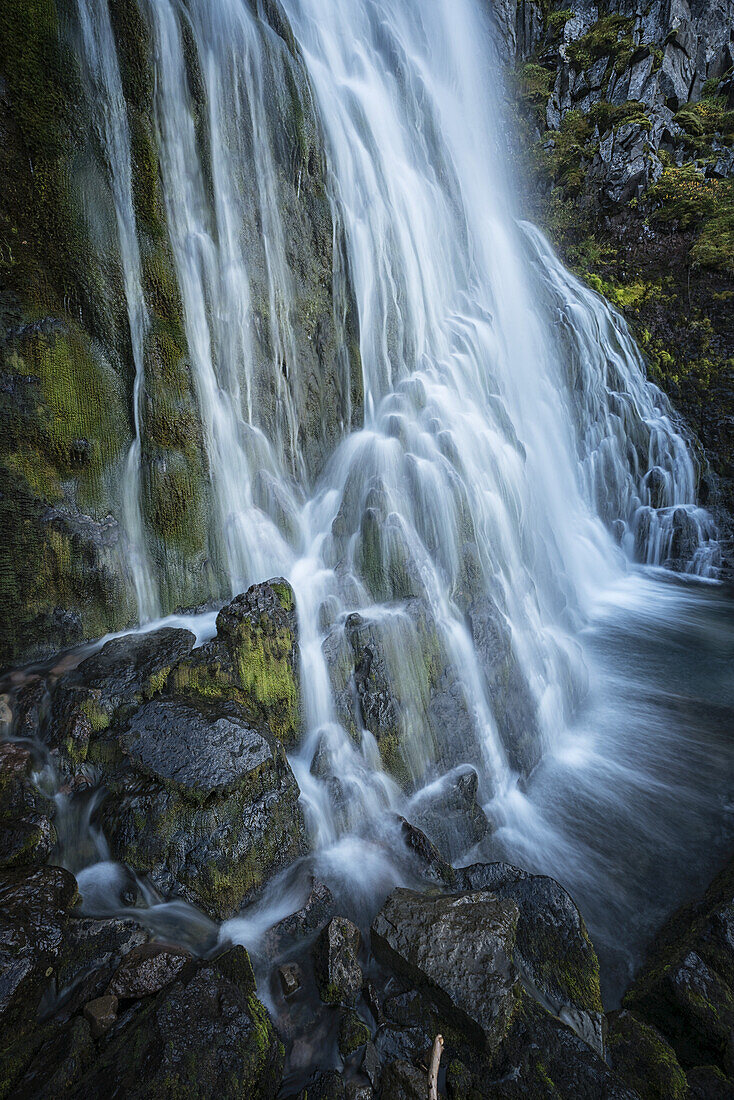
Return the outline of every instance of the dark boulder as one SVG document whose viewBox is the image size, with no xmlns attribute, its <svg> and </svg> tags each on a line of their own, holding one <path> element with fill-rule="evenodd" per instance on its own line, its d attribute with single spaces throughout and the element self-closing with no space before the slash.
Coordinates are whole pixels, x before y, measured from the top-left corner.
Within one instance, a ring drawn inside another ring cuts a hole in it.
<svg viewBox="0 0 734 1100">
<path fill-rule="evenodd" d="M 402 838 L 412 857 L 420 877 L 439 885 L 451 886 L 455 883 L 456 877 L 454 870 L 443 858 L 439 850 L 429 839 L 422 830 L 401 816 L 398 816 Z"/>
<path fill-rule="evenodd" d="M 339 1027 L 338 1047 L 342 1058 L 346 1058 L 370 1041 L 372 1037 L 370 1029 L 352 1009 L 343 1010 L 340 1020 Z"/>
<path fill-rule="evenodd" d="M 277 956 L 290 947 L 294 942 L 306 940 L 322 930 L 334 914 L 334 898 L 326 884 L 314 881 L 306 902 L 300 909 L 282 919 L 266 933 L 263 943 L 264 950 L 271 957 Z"/>
<path fill-rule="evenodd" d="M 0 871 L 15 867 L 40 866 L 47 861 L 56 842 L 56 834 L 52 821 L 55 811 L 54 803 L 42 795 L 31 782 L 32 760 L 30 752 L 20 744 L 3 741 L 0 745 Z"/>
<path fill-rule="evenodd" d="M 638 1093 L 643 1100 L 684 1100 L 688 1095 L 688 1085 L 685 1074 L 679 1064 L 674 1051 L 658 1031 L 638 1020 L 630 1012 L 623 1011 L 610 1014 L 607 1041 L 607 1049 L 611 1067 L 624 1082 Z"/>
<path fill-rule="evenodd" d="M 156 993 L 173 981 L 192 958 L 189 952 L 175 946 L 164 945 L 159 943 L 146 943 L 133 948 L 124 958 L 109 983 L 108 993 L 120 1000 L 139 999 Z"/>
<path fill-rule="evenodd" d="M 48 735 L 51 746 L 60 751 L 62 758 L 74 766 L 87 759 L 91 746 L 115 719 L 124 718 L 163 688 L 173 666 L 190 652 L 195 642 L 195 637 L 189 630 L 164 628 L 150 633 L 132 634 L 113 639 L 60 679 L 53 693 L 52 714 Z"/>
<path fill-rule="evenodd" d="M 192 700 L 160 698 L 141 706 L 118 739 L 125 766 L 109 779 L 111 793 L 101 809 L 102 826 L 115 856 L 151 878 L 163 893 L 181 895 L 217 919 L 227 919 L 256 894 L 271 876 L 307 850 L 298 788 L 281 745 L 267 730 L 252 727 L 235 703 L 211 704 Z"/>
<path fill-rule="evenodd" d="M 478 776 L 474 768 L 465 768 L 447 777 L 441 784 L 439 788 L 417 798 L 411 808 L 411 817 L 420 828 L 435 844 L 445 859 L 452 862 L 485 838 L 489 830 L 489 822 L 477 800 Z"/>
<path fill-rule="evenodd" d="M 348 919 L 338 916 L 333 918 L 319 936 L 314 949 L 315 973 L 320 995 L 323 1001 L 330 1004 L 354 1005 L 361 990 L 363 978 L 358 956 L 361 940 L 359 929 Z"/>
<path fill-rule="evenodd" d="M 469 1034 L 484 1047 L 493 1048 L 501 1042 L 515 1012 L 520 989 L 518 974 L 513 961 L 518 913 L 516 904 L 482 891 L 469 895 L 431 897 L 407 889 L 396 889 L 388 898 L 372 926 L 372 943 L 376 958 L 431 999 L 436 1009 L 455 1027 Z"/>
<path fill-rule="evenodd" d="M 77 899 L 77 885 L 73 875 L 61 868 L 45 866 L 27 873 L 17 871 L 7 873 L 0 878 L 0 1023 L 5 1030 L 33 1018 L 43 993 L 51 987 L 51 982 L 64 950 L 64 939 L 70 911 Z"/>
<path fill-rule="evenodd" d="M 546 876 L 534 875 L 505 863 L 477 864 L 457 871 L 457 883 L 465 890 L 484 890 L 515 903 L 518 911 L 514 959 L 526 982 L 530 983 L 550 1008 L 565 1022 L 571 1026 L 599 1053 L 603 1053 L 602 1030 L 602 1006 L 599 979 L 599 963 L 581 915 L 569 894 L 554 880 Z"/>
<path fill-rule="evenodd" d="M 409 1062 L 402 1060 L 395 1060 L 386 1067 L 382 1079 L 381 1100 L 425 1100 L 428 1088 L 428 1076 L 426 1072 L 418 1069 Z"/>
</svg>

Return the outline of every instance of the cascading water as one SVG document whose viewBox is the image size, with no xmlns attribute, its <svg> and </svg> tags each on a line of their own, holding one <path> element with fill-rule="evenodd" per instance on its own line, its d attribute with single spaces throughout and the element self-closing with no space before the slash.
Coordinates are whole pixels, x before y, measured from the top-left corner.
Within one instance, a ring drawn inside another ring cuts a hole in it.
<svg viewBox="0 0 734 1100">
<path fill-rule="evenodd" d="M 468 762 L 479 774 L 479 793 L 502 849 L 585 888 L 572 831 L 551 824 L 517 780 L 565 751 L 569 725 L 590 688 L 593 699 L 609 670 L 583 632 L 598 611 L 599 594 L 631 585 L 627 559 L 713 576 L 719 555 L 713 523 L 695 503 L 696 471 L 691 452 L 663 395 L 645 379 L 643 362 L 623 322 L 605 302 L 566 273 L 537 229 L 518 223 L 506 172 L 501 106 L 490 27 L 477 0 L 282 0 L 297 46 L 275 33 L 261 6 L 237 0 L 146 0 L 155 48 L 155 105 L 164 198 L 215 506 L 211 540 L 232 592 L 281 572 L 293 583 L 298 603 L 306 736 L 292 759 L 321 866 L 367 898 L 374 884 L 399 877 L 388 852 L 395 839 L 385 809 L 409 807 L 408 794 Z M 308 75 L 326 147 L 326 181 L 335 226 L 343 227 L 348 265 L 334 264 L 334 301 L 356 300 L 364 395 L 364 424 L 357 429 L 342 415 L 338 444 L 320 472 L 304 450 L 305 396 L 299 375 L 298 314 L 277 156 L 279 115 L 303 66 Z M 136 253 L 124 113 L 105 3 L 80 2 L 84 50 L 103 108 L 106 146 L 117 204 L 133 345 L 146 322 Z M 366 656 L 379 664 L 389 698 L 377 726 L 354 703 L 340 669 Z M 197 68 L 198 102 L 193 101 L 191 67 Z M 137 357 L 136 409 L 143 368 Z"/>
<path fill-rule="evenodd" d="M 160 614 L 157 587 L 147 549 L 141 502 L 141 406 L 144 388 L 145 337 L 148 324 L 147 312 L 142 288 L 142 276 L 133 199 L 130 134 L 113 30 L 107 0 L 78 0 L 79 23 L 88 77 L 92 84 L 100 140 L 107 164 L 114 203 L 135 376 L 133 392 L 133 439 L 125 463 L 122 506 L 124 527 L 130 548 L 130 559 L 135 587 L 139 619 L 144 623 Z"/>
</svg>

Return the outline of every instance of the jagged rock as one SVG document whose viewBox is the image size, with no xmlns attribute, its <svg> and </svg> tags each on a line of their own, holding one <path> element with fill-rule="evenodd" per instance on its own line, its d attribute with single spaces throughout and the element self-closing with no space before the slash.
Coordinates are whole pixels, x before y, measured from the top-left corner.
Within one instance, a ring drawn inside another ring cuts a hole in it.
<svg viewBox="0 0 734 1100">
<path fill-rule="evenodd" d="M 535 987 L 563 1021 L 570 1025 L 599 1053 L 603 1053 L 602 1026 L 603 1017 L 599 978 L 599 962 L 580 913 L 568 893 L 554 880 L 546 876 L 533 875 L 504 863 L 477 865 L 457 871 L 457 886 L 465 890 L 483 890 L 516 904 L 518 913 L 513 957 L 524 977 Z"/>
<path fill-rule="evenodd" d="M 369 1028 L 353 1010 L 345 1010 L 342 1014 L 340 1021 L 338 1043 L 340 1055 L 345 1059 L 371 1040 L 371 1032 Z"/>
<path fill-rule="evenodd" d="M 126 717 L 163 687 L 173 665 L 190 652 L 195 642 L 195 635 L 188 630 L 164 628 L 150 633 L 128 635 L 108 641 L 103 647 L 60 680 L 53 694 L 53 714 L 49 732 L 49 743 L 74 765 L 85 761 L 96 739 L 117 719 Z"/>
<path fill-rule="evenodd" d="M 347 1082 L 345 1090 L 345 1100 L 373 1100 L 374 1094 L 372 1087 L 354 1080 Z"/>
<path fill-rule="evenodd" d="M 686 1095 L 688 1100 L 730 1100 L 734 1094 L 734 1077 L 727 1078 L 716 1066 L 698 1066 L 688 1071 L 687 1077 L 689 1091 Z"/>
<path fill-rule="evenodd" d="M 137 711 L 118 739 L 126 767 L 110 779 L 111 794 L 101 808 L 102 827 L 115 855 L 142 873 L 148 873 L 163 892 L 182 895 L 219 920 L 232 916 L 275 872 L 306 852 L 306 840 L 298 789 L 281 745 L 266 730 L 253 728 L 234 703 L 212 704 L 190 700 L 162 698 L 152 700 Z"/>
<path fill-rule="evenodd" d="M 212 960 L 189 963 L 174 981 L 148 1000 L 145 1010 L 120 1017 L 97 1054 L 87 1051 L 84 1059 L 57 1052 L 56 1070 L 65 1072 L 66 1080 L 77 1096 L 123 1095 L 146 1100 L 168 1095 L 190 1094 L 201 1098 L 234 1099 L 246 1095 L 249 1100 L 276 1100 L 283 1071 L 283 1050 L 264 1007 L 257 998 L 254 978 L 246 951 L 236 946 Z M 17 1087 L 18 1094 L 52 1098 L 60 1093 L 48 1089 L 41 1076 L 47 1065 L 42 1055 L 39 1064 L 33 1061 Z"/>
<path fill-rule="evenodd" d="M 380 1058 L 376 1046 L 372 1042 L 368 1042 L 365 1046 L 360 1065 L 361 1072 L 367 1077 L 373 1089 L 378 1090 L 382 1074 L 382 1068 Z"/>
<path fill-rule="evenodd" d="M 118 998 L 113 995 L 106 995 L 87 1003 L 84 1008 L 84 1017 L 89 1024 L 92 1037 L 98 1039 L 109 1030 L 117 1018 Z"/>
<path fill-rule="evenodd" d="M 109 983 L 108 993 L 121 1000 L 136 999 L 154 994 L 173 981 L 192 958 L 189 952 L 178 947 L 153 943 L 147 943 L 136 947 L 126 954 Z"/>
<path fill-rule="evenodd" d="M 418 867 L 421 876 L 437 884 L 450 885 L 455 882 L 455 873 L 453 868 L 444 860 L 436 847 L 420 829 L 404 818 L 398 816 L 402 836 L 406 846 L 413 856 Z"/>
<path fill-rule="evenodd" d="M 323 929 L 334 914 L 334 899 L 327 885 L 314 881 L 305 905 L 295 912 L 282 919 L 267 932 L 264 938 L 264 949 L 268 955 L 275 956 L 288 947 L 295 941 L 307 939 Z"/>
<path fill-rule="evenodd" d="M 55 812 L 55 803 L 41 795 L 31 782 L 32 759 L 29 751 L 18 743 L 4 742 L 0 744 L 0 870 L 23 866 L 40 866 L 47 861 L 56 842 L 56 833 L 51 820 Z"/>
<path fill-rule="evenodd" d="M 345 1083 L 341 1074 L 335 1070 L 329 1070 L 324 1072 L 318 1072 L 312 1075 L 306 1085 L 300 1092 L 289 1098 L 289 1100 L 345 1100 Z"/>
<path fill-rule="evenodd" d="M 702 899 L 683 908 L 673 915 L 659 934 L 645 963 L 623 1000 L 623 1004 L 635 1017 L 657 1029 L 672 1047 L 683 1069 L 704 1065 L 714 1065 L 726 1076 L 734 1071 L 731 1043 L 734 1012 L 734 861 L 714 880 Z"/>
<path fill-rule="evenodd" d="M 469 768 L 447 777 L 442 782 L 439 790 L 433 789 L 416 799 L 411 807 L 411 813 L 417 825 L 432 839 L 448 862 L 452 862 L 486 837 L 489 830 L 489 823 L 477 800 L 478 778 L 476 771 Z"/>
<path fill-rule="evenodd" d="M 610 1014 L 607 1046 L 611 1067 L 625 1083 L 642 1097 L 663 1097 L 667 1100 L 685 1100 L 688 1094 L 688 1085 L 685 1074 L 679 1064 L 674 1051 L 662 1036 L 653 1028 L 642 1023 L 627 1011 Z"/>
<path fill-rule="evenodd" d="M 389 897 L 372 925 L 372 946 L 377 958 L 425 994 L 455 1027 L 472 1035 L 476 1041 L 489 1048 L 495 1048 L 504 1036 L 514 1013 L 519 992 L 519 980 L 513 957 L 519 912 L 516 904 L 485 892 L 455 896 L 430 897 L 405 889 L 396 889 Z"/>
<path fill-rule="evenodd" d="M 286 998 L 292 996 L 301 988 L 302 982 L 302 975 L 300 969 L 297 964 L 289 963 L 280 966 L 278 969 L 278 975 L 283 994 Z"/>
<path fill-rule="evenodd" d="M 42 995 L 49 986 L 64 948 L 64 938 L 70 910 L 77 901 L 77 885 L 73 875 L 61 868 L 45 866 L 29 872 L 6 872 L 0 880 L 0 1022 L 5 1029 L 33 1018 Z"/>
<path fill-rule="evenodd" d="M 337 916 L 332 919 L 319 937 L 314 950 L 316 978 L 321 997 L 326 1003 L 354 1005 L 362 987 L 362 972 L 358 960 L 361 936 L 358 928 L 346 918 Z"/>
<path fill-rule="evenodd" d="M 72 915 L 66 928 L 64 954 L 57 968 L 57 988 L 62 989 L 76 985 L 87 973 L 99 976 L 96 980 L 102 988 L 106 987 L 109 978 L 124 956 L 132 950 L 149 941 L 150 933 L 133 919 L 108 918 L 103 920 Z"/>
<path fill-rule="evenodd" d="M 382 1100 L 425 1100 L 427 1093 L 427 1073 L 419 1070 L 408 1062 L 403 1060 L 396 1060 L 387 1065 L 383 1075 L 381 1093 Z"/>
</svg>

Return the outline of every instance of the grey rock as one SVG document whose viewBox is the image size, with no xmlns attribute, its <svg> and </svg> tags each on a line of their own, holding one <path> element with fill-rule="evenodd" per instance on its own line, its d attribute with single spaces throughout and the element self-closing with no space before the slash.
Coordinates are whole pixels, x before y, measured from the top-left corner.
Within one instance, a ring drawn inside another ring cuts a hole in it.
<svg viewBox="0 0 734 1100">
<path fill-rule="evenodd" d="M 267 955 L 276 956 L 296 942 L 310 938 L 323 929 L 334 914 L 334 898 L 327 886 L 320 882 L 313 882 L 311 890 L 304 906 L 281 920 L 265 934 L 263 946 Z"/>
<path fill-rule="evenodd" d="M 477 801 L 478 777 L 474 769 L 466 768 L 445 778 L 437 791 L 431 788 L 429 792 L 416 798 L 411 807 L 411 815 L 422 830 L 431 838 L 447 861 L 452 862 L 486 837 L 489 831 L 489 822 Z"/>
<path fill-rule="evenodd" d="M 285 997 L 293 996 L 301 987 L 302 983 L 302 976 L 299 965 L 293 963 L 288 963 L 278 967 L 278 975 L 282 992 Z"/>
<path fill-rule="evenodd" d="M 362 972 L 358 960 L 361 937 L 359 930 L 352 922 L 343 917 L 334 917 L 320 935 L 314 950 L 316 979 L 321 997 L 326 1003 L 339 1003 L 354 1006 L 362 986 Z"/>
<path fill-rule="evenodd" d="M 427 1073 L 419 1070 L 408 1062 L 403 1060 L 395 1060 L 387 1066 L 384 1073 L 381 1094 L 382 1100 L 424 1100 L 427 1095 L 428 1081 Z"/>
<path fill-rule="evenodd" d="M 490 1049 L 496 1047 L 504 1036 L 514 1013 L 519 992 L 519 977 L 512 958 L 519 912 L 515 901 L 500 899 L 486 892 L 447 897 L 430 897 L 405 889 L 397 889 L 389 897 L 372 925 L 372 945 L 378 959 L 401 975 L 433 1001 L 436 1008 L 453 1024 Z"/>
<path fill-rule="evenodd" d="M 122 1000 L 137 999 L 157 993 L 176 978 L 182 969 L 192 960 L 190 952 L 177 947 L 155 943 L 146 943 L 133 948 L 124 958 L 109 983 L 108 993 Z"/>
</svg>

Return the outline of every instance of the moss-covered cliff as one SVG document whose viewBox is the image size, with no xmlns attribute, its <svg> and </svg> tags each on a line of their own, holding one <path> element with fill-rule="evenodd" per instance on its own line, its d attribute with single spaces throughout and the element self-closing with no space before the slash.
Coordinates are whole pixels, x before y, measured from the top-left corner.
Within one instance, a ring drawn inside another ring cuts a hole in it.
<svg viewBox="0 0 734 1100">
<path fill-rule="evenodd" d="M 734 395 L 734 93 L 732 82 L 734 9 L 730 2 L 715 6 L 657 3 L 645 7 L 617 0 L 598 5 L 524 2 L 500 3 L 494 8 L 508 62 L 521 142 L 521 169 L 535 181 L 528 212 L 544 225 L 569 266 L 624 313 L 648 359 L 650 375 L 669 394 L 702 445 L 709 468 L 700 487 L 701 500 L 719 508 L 725 529 L 734 506 L 734 438 L 731 430 Z"/>
<path fill-rule="evenodd" d="M 139 617 L 132 564 L 143 553 L 154 590 L 153 609 L 163 613 L 227 597 L 231 581 L 213 496 L 213 441 L 203 413 L 164 191 L 160 123 L 156 115 L 156 63 L 150 9 L 136 0 L 109 0 L 109 14 L 124 103 L 144 325 L 137 354 L 119 228 L 119 207 L 106 140 L 104 95 L 84 41 L 77 4 L 67 0 L 0 1 L 0 328 L 0 640 L 0 666 L 124 627 Z M 355 316 L 339 227 L 334 226 L 325 186 L 320 131 L 303 65 L 278 6 L 270 4 L 262 35 L 267 42 L 278 216 L 282 223 L 293 290 L 288 319 L 295 338 L 277 365 L 278 385 L 271 384 L 277 354 L 261 216 L 254 204 L 238 231 L 248 260 L 253 314 L 252 376 L 263 380 L 254 396 L 256 426 L 269 438 L 277 437 L 285 390 L 298 415 L 289 462 L 300 480 L 313 480 L 347 426 L 361 417 L 361 377 Z M 212 241 L 221 231 L 213 205 L 210 106 L 193 27 L 180 17 L 187 100 L 208 195 Z M 141 517 L 138 545 L 130 538 L 130 498 Z M 267 487 L 260 486 L 258 504 L 268 509 Z"/>
</svg>

